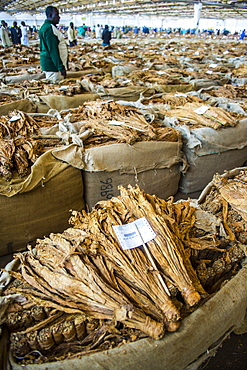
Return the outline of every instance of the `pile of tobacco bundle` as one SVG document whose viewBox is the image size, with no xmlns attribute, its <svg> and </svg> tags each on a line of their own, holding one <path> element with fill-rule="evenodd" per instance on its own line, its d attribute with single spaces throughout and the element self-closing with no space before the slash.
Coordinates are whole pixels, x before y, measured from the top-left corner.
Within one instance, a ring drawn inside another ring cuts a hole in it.
<svg viewBox="0 0 247 370">
<path fill-rule="evenodd" d="M 186 84 L 180 76 L 173 76 L 166 73 L 162 73 L 162 75 L 159 71 L 153 70 L 150 70 L 146 71 L 134 71 L 127 75 L 128 78 L 132 80 L 135 84 L 147 86 L 151 84 L 166 85 L 177 85 Z"/>
<path fill-rule="evenodd" d="M 19 99 L 20 98 L 14 95 L 9 95 L 5 94 L 7 95 L 0 95 L 0 105 L 1 105 L 15 101 Z"/>
<path fill-rule="evenodd" d="M 60 112 L 65 121 L 75 124 L 80 127 L 79 131 L 79 135 L 82 139 L 86 148 L 98 145 L 110 144 L 115 142 L 124 142 L 129 144 L 133 144 L 137 141 L 145 141 L 149 140 L 170 141 L 177 142 L 182 140 L 181 134 L 176 130 L 164 126 L 160 121 L 155 120 L 151 123 L 147 122 L 155 117 L 147 111 L 144 112 L 137 108 L 124 105 L 111 101 L 106 101 L 97 99 L 99 100 L 86 102 L 78 108 L 72 109 L 68 111 Z"/>
<path fill-rule="evenodd" d="M 23 305 L 16 303 L 9 305 L 5 314 L 5 324 L 10 334 L 11 352 L 18 363 L 23 364 L 35 363 L 40 364 L 69 358 L 78 357 L 96 352 L 113 348 L 125 343 L 132 342 L 147 336 L 139 330 L 127 327 L 123 325 L 119 322 L 115 323 L 110 320 L 100 320 L 90 318 L 83 314 L 77 313 L 69 313 L 34 304 L 29 302 Z M 10 286 L 8 291 L 13 291 L 15 285 L 21 286 L 22 283 L 16 279 Z"/>
<path fill-rule="evenodd" d="M 246 78 L 247 72 L 247 66 L 244 64 L 241 65 L 237 68 L 232 71 L 233 76 L 235 77 L 242 78 Z"/>
<path fill-rule="evenodd" d="M 80 81 L 76 81 L 67 79 L 63 80 L 61 84 L 60 82 L 59 84 L 52 87 L 52 84 L 46 85 L 45 85 L 43 90 L 40 95 L 48 95 L 50 94 L 71 96 L 85 92 L 84 88 L 81 86 Z"/>
<path fill-rule="evenodd" d="M 54 117 L 32 116 L 20 111 L 16 110 L 8 113 L 10 114 L 0 117 L 0 175 L 4 180 L 9 181 L 13 178 L 14 173 L 17 173 L 19 177 L 24 177 L 29 173 L 31 165 L 36 161 L 38 157 L 52 146 L 58 145 L 60 139 L 58 137 L 50 138 L 40 136 L 40 128 L 50 126 L 56 123 Z"/>
<path fill-rule="evenodd" d="M 200 67 L 198 71 L 197 69 L 195 65 L 195 70 L 190 72 L 191 79 L 204 79 L 217 80 L 224 81 L 225 83 L 229 81 L 230 78 L 225 75 L 229 72 L 227 68 L 220 67 L 212 68 L 211 70 L 210 66 L 204 65 L 200 65 Z"/>
<path fill-rule="evenodd" d="M 27 80 L 20 83 L 10 84 L 8 85 L 19 89 L 20 93 L 24 98 L 28 98 L 30 95 L 34 94 L 38 96 L 47 95 L 51 94 L 52 95 L 61 95 L 72 96 L 86 92 L 80 82 L 73 79 L 67 79 L 57 84 L 53 84 L 47 81 L 43 80 Z"/>
<path fill-rule="evenodd" d="M 59 234 L 53 234 L 43 239 L 38 239 L 34 249 L 30 247 L 28 251 L 15 256 L 20 262 L 19 269 L 9 272 L 14 279 L 2 293 L 7 297 L 18 297 L 18 303 L 11 302 L 0 322 L 10 330 L 11 351 L 15 359 L 22 364 L 48 362 L 82 355 L 109 348 L 147 336 L 156 339 L 162 338 L 166 330 L 173 332 L 178 329 L 181 319 L 188 315 L 219 289 L 224 280 L 228 279 L 240 269 L 244 254 L 236 241 L 220 238 L 218 233 L 208 229 L 208 220 L 197 222 L 197 209 L 188 202 L 174 203 L 172 197 L 166 201 L 144 193 L 141 189 L 129 186 L 127 190 L 120 186 L 120 195 L 110 200 L 97 203 L 92 212 L 73 212 L 70 221 L 72 227 Z M 155 238 L 136 248 L 124 250 L 121 246 L 114 230 L 114 226 L 128 224 L 144 216 L 155 233 Z M 201 266 L 206 262 L 211 269 L 204 275 Z"/>
<path fill-rule="evenodd" d="M 238 123 L 239 119 L 246 117 L 240 114 L 229 112 L 220 107 L 212 107 L 208 105 L 195 102 L 196 103 L 188 103 L 183 106 L 167 111 L 166 114 L 167 117 L 175 117 L 178 124 L 185 124 L 194 128 L 205 127 L 210 127 L 214 129 L 217 129 L 225 127 L 235 127 Z"/>
<path fill-rule="evenodd" d="M 30 65 L 39 64 L 39 55 L 37 52 L 36 56 L 34 50 L 31 49 L 33 48 L 27 48 L 26 50 L 25 45 L 23 51 L 19 48 L 11 48 L 14 50 L 7 56 L 6 60 L 3 60 L 3 66 L 6 68 L 12 68 L 26 65 Z"/>
<path fill-rule="evenodd" d="M 222 175 L 215 175 L 213 179 L 202 193 L 198 201 L 201 208 L 213 214 L 222 220 L 225 227 L 226 232 L 229 239 L 247 245 L 247 167 L 241 168 L 229 171 Z"/>
<path fill-rule="evenodd" d="M 207 91 L 207 93 L 213 96 L 229 98 L 230 99 L 232 99 L 247 98 L 247 84 L 240 86 L 228 85 L 230 84 L 222 86 L 221 86 L 217 88 Z"/>
<path fill-rule="evenodd" d="M 129 79 L 125 77 L 112 78 L 111 74 L 109 73 L 104 74 L 106 75 L 95 75 L 87 76 L 83 79 L 86 80 L 87 80 L 97 85 L 104 86 L 102 87 L 109 88 L 126 87 L 126 85 L 131 86 L 133 86 L 134 85 L 132 81 Z"/>
<path fill-rule="evenodd" d="M 193 95 L 186 94 L 182 93 L 169 93 L 167 94 L 156 94 L 153 96 L 149 97 L 145 97 L 141 100 L 142 104 L 147 105 L 151 104 L 153 105 L 157 104 L 161 104 L 165 105 L 169 107 L 169 109 L 172 109 L 179 106 L 183 106 L 188 103 L 198 102 L 203 104 L 203 100 Z M 159 111 L 161 113 L 160 108 Z"/>
</svg>

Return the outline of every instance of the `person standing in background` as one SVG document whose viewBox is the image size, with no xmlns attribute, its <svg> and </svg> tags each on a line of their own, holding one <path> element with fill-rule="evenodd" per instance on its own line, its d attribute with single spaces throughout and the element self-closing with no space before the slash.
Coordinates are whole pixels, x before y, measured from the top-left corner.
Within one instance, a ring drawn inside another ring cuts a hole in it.
<svg viewBox="0 0 247 370">
<path fill-rule="evenodd" d="M 77 45 L 76 33 L 73 22 L 70 22 L 70 25 L 68 29 L 68 38 L 70 46 L 72 47 Z"/>
<path fill-rule="evenodd" d="M 3 47 L 10 47 L 12 44 L 12 42 L 11 42 L 8 30 L 7 24 L 3 19 L 1 22 L 0 32 L 0 36 L 2 43 Z"/>
<path fill-rule="evenodd" d="M 97 26 L 95 30 L 95 34 L 96 38 L 101 38 L 102 32 L 101 28 L 99 24 L 97 24 Z"/>
<path fill-rule="evenodd" d="M 239 39 L 242 40 L 246 37 L 245 30 L 245 29 L 241 32 L 240 37 Z"/>
<path fill-rule="evenodd" d="M 116 32 L 116 37 L 117 39 L 121 39 L 122 38 L 122 34 L 120 28 L 121 27 L 117 27 Z"/>
<path fill-rule="evenodd" d="M 68 60 L 68 50 L 66 42 L 62 34 L 56 27 L 59 22 L 60 18 L 58 8 L 49 5 L 46 9 L 46 19 L 39 32 L 40 42 L 40 62 L 42 70 L 46 73 L 46 78 L 50 80 L 55 83 L 60 81 L 64 78 L 66 78 L 66 72 Z"/>
<path fill-rule="evenodd" d="M 21 24 L 21 31 L 22 35 L 21 40 L 21 44 L 24 45 L 29 46 L 28 26 L 27 27 L 24 21 L 22 21 Z"/>
<path fill-rule="evenodd" d="M 102 39 L 103 41 L 102 46 L 108 46 L 110 45 L 111 35 L 111 31 L 110 33 L 108 25 L 105 25 L 105 27 L 102 33 Z"/>
<path fill-rule="evenodd" d="M 92 32 L 92 37 L 95 38 L 96 38 L 96 29 L 95 25 L 93 25 Z"/>
<path fill-rule="evenodd" d="M 17 26 L 17 22 L 15 21 L 14 20 L 13 25 L 11 28 L 11 38 L 14 45 L 21 44 L 21 37 L 22 35 L 20 27 Z"/>
<path fill-rule="evenodd" d="M 81 36 L 83 37 L 87 36 L 86 35 L 87 28 L 84 22 L 83 24 L 80 28 L 79 26 L 79 30 L 78 30 Z"/>
<path fill-rule="evenodd" d="M 139 31 L 139 29 L 136 25 L 133 30 L 135 35 L 138 35 Z"/>
</svg>

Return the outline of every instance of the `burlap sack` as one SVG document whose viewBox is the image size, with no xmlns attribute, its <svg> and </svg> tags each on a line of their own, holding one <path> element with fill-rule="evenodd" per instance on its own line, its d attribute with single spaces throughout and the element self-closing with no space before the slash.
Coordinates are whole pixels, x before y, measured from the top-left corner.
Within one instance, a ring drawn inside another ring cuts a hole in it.
<svg viewBox="0 0 247 370">
<path fill-rule="evenodd" d="M 31 113 L 36 112 L 36 105 L 31 100 L 27 99 L 20 99 L 22 100 L 17 100 L 12 102 L 0 105 L 0 115 L 6 115 L 11 111 L 15 110 L 20 110 L 27 113 Z"/>
<path fill-rule="evenodd" d="M 182 132 L 184 139 L 183 151 L 187 159 L 189 166 L 188 170 L 181 178 L 179 188 L 182 193 L 190 193 L 200 191 L 210 182 L 215 172 L 222 173 L 226 170 L 230 170 L 236 167 L 243 166 L 247 158 L 247 119 L 242 119 L 236 127 L 224 128 L 217 130 L 208 127 L 193 129 L 189 130 L 186 126 L 177 126 L 176 128 Z"/>
<path fill-rule="evenodd" d="M 44 96 L 40 96 L 41 99 L 47 104 L 49 108 L 55 109 L 59 111 L 77 107 L 81 105 L 83 105 L 83 103 L 87 101 L 95 100 L 100 97 L 99 96 L 99 95 L 91 93 L 87 93 L 83 94 L 80 94 L 72 96 L 51 95 Z"/>
<path fill-rule="evenodd" d="M 68 163 L 57 160 L 52 154 L 53 150 L 49 150 L 38 158 L 31 168 L 31 172 L 28 176 L 24 178 L 20 178 L 16 175 L 9 183 L 0 178 L 0 195 L 8 197 L 14 196 L 19 193 L 28 192 L 36 187 L 49 181 L 55 176 L 67 168 L 69 165 Z"/>
<path fill-rule="evenodd" d="M 177 93 L 175 92 L 185 93 L 189 92 L 193 90 L 193 85 L 191 84 L 181 84 L 175 85 L 169 84 L 167 85 L 152 85 L 152 88 L 158 93 Z"/>
<path fill-rule="evenodd" d="M 29 191 L 10 197 L 0 195 L 0 207 L 2 211 L 0 215 L 0 255 L 9 254 L 18 250 L 25 250 L 27 244 L 31 242 L 50 234 L 52 232 L 61 232 L 69 226 L 68 221 L 71 209 L 79 211 L 84 208 L 83 193 L 83 185 L 81 171 L 69 166 L 62 171 L 58 173 L 48 181 L 40 184 L 35 188 Z"/>
<path fill-rule="evenodd" d="M 114 144 L 102 147 L 87 149 L 84 154 L 84 158 L 85 166 L 83 171 L 84 187 L 84 196 L 85 202 L 90 209 L 100 200 L 104 200 L 119 195 L 118 185 L 128 186 L 129 184 L 133 186 L 138 185 L 148 193 L 155 194 L 162 198 L 166 198 L 177 193 L 178 185 L 180 178 L 180 166 L 182 162 L 181 151 L 181 143 L 173 142 L 161 142 L 149 141 L 147 142 L 138 142 L 131 146 L 124 144 Z"/>
<path fill-rule="evenodd" d="M 119 99 L 127 101 L 135 101 L 139 99 L 141 94 L 144 96 L 149 96 L 153 95 L 156 91 L 152 88 L 148 88 L 143 86 L 128 86 L 130 87 L 114 88 L 106 88 L 102 90 L 104 91 L 99 91 L 99 95 L 102 97 L 115 100 L 119 100 Z"/>
</svg>

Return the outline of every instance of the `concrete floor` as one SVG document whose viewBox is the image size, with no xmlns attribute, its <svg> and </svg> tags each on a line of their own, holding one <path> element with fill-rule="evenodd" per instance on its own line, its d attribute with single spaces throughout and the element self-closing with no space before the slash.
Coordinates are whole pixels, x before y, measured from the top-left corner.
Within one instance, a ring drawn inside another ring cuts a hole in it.
<svg viewBox="0 0 247 370">
<path fill-rule="evenodd" d="M 198 369 L 199 370 L 242 370 L 247 370 L 247 334 L 238 335 L 231 332 L 229 339 L 227 339 L 223 342 L 222 347 L 217 350 L 215 357 L 212 357 L 208 360 L 203 363 Z"/>
</svg>

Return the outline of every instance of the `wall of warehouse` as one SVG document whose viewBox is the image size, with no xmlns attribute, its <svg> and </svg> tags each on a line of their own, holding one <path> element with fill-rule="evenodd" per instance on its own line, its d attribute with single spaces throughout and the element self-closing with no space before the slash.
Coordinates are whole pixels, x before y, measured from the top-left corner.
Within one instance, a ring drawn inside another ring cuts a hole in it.
<svg viewBox="0 0 247 370">
<path fill-rule="evenodd" d="M 111 14 L 104 16 L 100 16 L 89 14 L 80 14 L 76 15 L 60 13 L 61 18 L 60 21 L 60 25 L 68 26 L 72 20 L 77 28 L 84 23 L 88 26 L 92 27 L 98 24 L 103 25 L 107 24 L 111 26 L 133 26 L 144 27 L 142 26 L 161 28 L 180 28 L 187 29 L 195 27 L 193 18 L 169 18 L 145 16 L 140 16 L 136 15 L 132 16 L 120 16 Z M 239 32 L 240 30 L 247 29 L 247 20 L 237 19 L 209 19 L 201 18 L 199 24 L 199 29 L 211 29 L 215 30 L 218 29 L 223 30 L 224 28 L 233 33 L 236 31 Z M 0 18 L 6 21 L 11 26 L 15 20 L 20 23 L 23 19 L 27 25 L 39 27 L 41 26 L 45 18 L 45 14 L 39 14 L 33 15 L 26 13 L 19 13 L 12 15 L 6 12 L 0 12 Z"/>
</svg>

